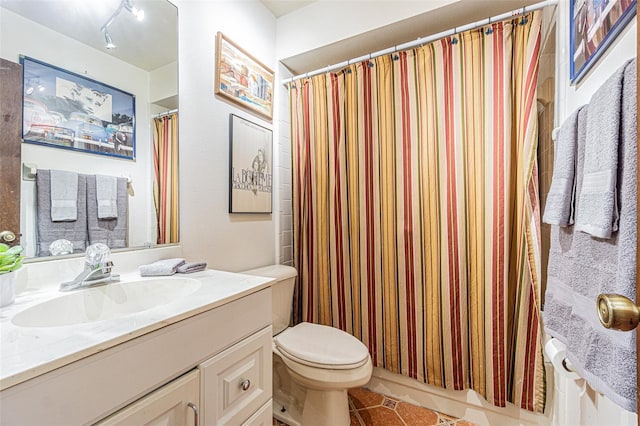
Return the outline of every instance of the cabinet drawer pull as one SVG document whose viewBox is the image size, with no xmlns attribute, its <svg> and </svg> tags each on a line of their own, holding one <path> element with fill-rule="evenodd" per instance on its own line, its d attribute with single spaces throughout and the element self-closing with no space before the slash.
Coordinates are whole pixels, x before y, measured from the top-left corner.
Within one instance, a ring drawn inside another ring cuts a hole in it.
<svg viewBox="0 0 640 426">
<path fill-rule="evenodd" d="M 191 408 L 193 410 L 194 414 L 194 424 L 195 426 L 199 426 L 199 413 L 197 405 L 191 402 L 189 402 L 188 404 L 187 402 L 187 407 Z"/>
<path fill-rule="evenodd" d="M 245 379 L 241 384 L 241 387 L 243 391 L 247 391 L 250 388 L 251 384 L 250 380 L 249 379 Z"/>
</svg>

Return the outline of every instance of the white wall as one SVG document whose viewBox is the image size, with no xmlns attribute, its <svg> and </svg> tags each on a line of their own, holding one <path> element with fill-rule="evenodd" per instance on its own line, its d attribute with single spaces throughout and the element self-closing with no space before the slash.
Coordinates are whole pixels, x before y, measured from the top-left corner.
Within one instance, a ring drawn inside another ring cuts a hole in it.
<svg viewBox="0 0 640 426">
<path fill-rule="evenodd" d="M 22 144 L 22 162 L 34 164 L 43 169 L 60 169 L 91 174 L 102 174 L 131 177 L 136 195 L 130 198 L 130 210 L 129 227 L 129 245 L 133 247 L 155 242 L 155 214 L 153 204 L 151 166 L 152 162 L 149 103 L 149 73 L 60 34 L 0 7 L 0 57 L 18 63 L 20 54 L 31 57 L 110 85 L 136 95 L 136 161 L 123 159 L 25 143 Z M 29 255 L 33 255 L 35 246 L 35 182 L 23 180 L 21 190 L 23 199 L 21 213 L 21 232 L 24 237 L 22 241 Z"/>
<path fill-rule="evenodd" d="M 569 49 L 569 20 L 569 0 L 560 0 L 558 12 L 556 47 L 556 88 L 556 121 L 558 126 L 578 107 L 587 103 L 593 94 L 609 76 L 627 60 L 637 55 L 637 17 L 632 21 L 581 81 L 575 86 L 570 86 Z M 553 385 L 555 396 L 553 425 L 637 425 L 637 416 L 624 410 L 588 387 L 583 380 L 574 381 L 555 374 L 556 381 Z"/>
<path fill-rule="evenodd" d="M 381 27 L 460 1 L 456 0 L 407 1 L 386 1 L 373 2 L 361 1 L 318 1 L 278 19 L 277 40 L 277 58 L 281 59 L 290 57 L 352 37 L 380 27 Z"/>
<path fill-rule="evenodd" d="M 219 31 L 273 70 L 277 69 L 275 62 L 275 18 L 259 1 L 200 1 L 176 0 L 179 19 L 180 154 L 180 201 L 181 227 L 180 238 L 186 258 L 190 260 L 205 260 L 211 268 L 236 271 L 276 263 L 276 220 L 278 212 L 278 174 L 274 172 L 273 214 L 228 214 L 229 183 L 229 114 L 233 113 L 265 127 L 273 129 L 274 150 L 273 171 L 278 169 L 278 130 L 276 126 L 214 95 L 215 46 L 216 34 Z M 279 92 L 274 90 L 275 106 L 280 102 Z M 274 123 L 278 123 L 278 109 L 274 108 Z"/>
</svg>

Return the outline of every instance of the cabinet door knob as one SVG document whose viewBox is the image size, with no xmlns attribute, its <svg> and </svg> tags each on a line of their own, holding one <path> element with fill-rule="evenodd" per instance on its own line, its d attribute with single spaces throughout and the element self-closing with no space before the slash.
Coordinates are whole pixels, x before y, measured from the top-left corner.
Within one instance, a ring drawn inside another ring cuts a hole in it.
<svg viewBox="0 0 640 426">
<path fill-rule="evenodd" d="M 14 241 L 16 237 L 14 233 L 8 230 L 7 230 L 0 232 L 0 240 L 4 241 L 5 242 L 10 242 Z"/>
<path fill-rule="evenodd" d="M 194 424 L 195 426 L 199 426 L 199 414 L 197 405 L 191 402 L 189 402 L 188 404 L 187 402 L 187 407 L 191 408 L 193 410 L 194 414 Z"/>
<path fill-rule="evenodd" d="M 241 387 L 243 391 L 247 391 L 250 388 L 251 384 L 251 383 L 249 379 L 245 379 L 245 380 L 241 382 Z"/>
</svg>

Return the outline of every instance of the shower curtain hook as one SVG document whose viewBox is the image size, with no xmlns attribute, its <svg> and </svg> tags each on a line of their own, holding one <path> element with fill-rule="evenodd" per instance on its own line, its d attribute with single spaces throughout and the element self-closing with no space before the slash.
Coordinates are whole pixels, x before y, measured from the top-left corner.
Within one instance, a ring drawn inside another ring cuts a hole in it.
<svg viewBox="0 0 640 426">
<path fill-rule="evenodd" d="M 519 23 L 520 25 L 524 25 L 528 23 L 528 20 L 525 15 L 526 13 L 526 7 L 525 5 L 522 9 L 522 17 Z"/>
<path fill-rule="evenodd" d="M 491 17 L 489 17 L 488 20 L 488 27 L 486 31 L 485 32 L 486 35 L 491 35 L 493 32 L 491 21 Z"/>
<path fill-rule="evenodd" d="M 455 44 L 454 45 L 458 43 L 457 34 L 458 34 L 457 27 L 454 27 L 453 33 L 451 37 L 451 44 Z"/>
</svg>

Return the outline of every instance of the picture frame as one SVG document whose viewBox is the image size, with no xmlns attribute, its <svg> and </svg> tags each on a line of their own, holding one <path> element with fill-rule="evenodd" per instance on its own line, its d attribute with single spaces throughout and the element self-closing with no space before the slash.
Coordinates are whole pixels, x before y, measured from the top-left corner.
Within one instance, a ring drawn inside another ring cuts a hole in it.
<svg viewBox="0 0 640 426">
<path fill-rule="evenodd" d="M 220 32 L 218 32 L 216 46 L 215 94 L 220 96 L 270 121 L 272 120 L 273 114 L 274 72 Z"/>
<path fill-rule="evenodd" d="M 577 84 L 589 71 L 633 17 L 636 13 L 636 6 L 637 0 L 570 0 L 570 79 L 572 85 Z"/>
<path fill-rule="evenodd" d="M 20 56 L 20 62 L 23 67 L 23 117 L 22 132 L 23 142 L 34 144 L 132 160 L 136 159 L 135 124 L 135 95 L 126 92 L 90 78 L 26 56 Z"/>
<path fill-rule="evenodd" d="M 273 172 L 273 150 L 272 131 L 266 128 L 234 114 L 230 114 L 230 166 L 229 213 L 244 213 L 267 214 L 272 213 Z"/>
</svg>

